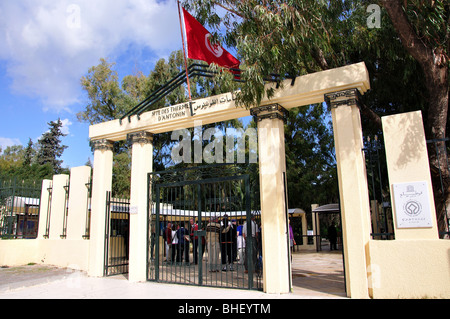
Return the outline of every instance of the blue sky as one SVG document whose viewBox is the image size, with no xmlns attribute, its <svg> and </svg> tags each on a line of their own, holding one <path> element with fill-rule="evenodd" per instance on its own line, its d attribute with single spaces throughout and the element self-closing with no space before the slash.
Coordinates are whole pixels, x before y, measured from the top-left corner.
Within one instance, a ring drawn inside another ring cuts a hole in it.
<svg viewBox="0 0 450 319">
<path fill-rule="evenodd" d="M 181 39 L 176 0 L 161 1 L 153 0 L 57 0 L 2 0 L 0 5 L 0 145 L 3 149 L 7 146 L 20 144 L 26 146 L 30 137 L 35 143 L 48 128 L 47 123 L 60 118 L 64 124 L 63 130 L 68 135 L 62 139 L 63 144 L 68 146 L 63 155 L 64 167 L 74 167 L 84 165 L 91 156 L 88 139 L 88 124 L 78 122 L 76 114 L 84 109 L 87 99 L 80 85 L 80 78 L 87 73 L 90 67 L 98 64 L 101 57 L 115 62 L 120 79 L 137 68 L 147 75 L 153 68 L 156 61 L 161 58 L 167 58 L 172 51 L 181 49 Z"/>
</svg>

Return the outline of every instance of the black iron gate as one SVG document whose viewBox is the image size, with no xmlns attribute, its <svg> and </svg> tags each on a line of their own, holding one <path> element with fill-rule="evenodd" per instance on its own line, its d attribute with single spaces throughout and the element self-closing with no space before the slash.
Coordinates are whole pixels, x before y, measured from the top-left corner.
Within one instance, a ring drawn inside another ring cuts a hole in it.
<svg viewBox="0 0 450 319">
<path fill-rule="evenodd" d="M 112 198 L 111 192 L 107 192 L 106 197 L 105 241 L 104 271 L 104 275 L 108 276 L 128 273 L 129 257 L 129 212 L 130 204 L 129 199 Z"/>
<path fill-rule="evenodd" d="M 260 239 L 259 211 L 251 211 L 250 184 L 248 174 L 236 174 L 234 170 L 229 176 L 213 177 L 230 171 L 227 166 L 219 166 L 207 168 L 216 172 L 205 177 L 201 168 L 197 168 L 153 173 L 149 174 L 149 185 L 152 195 L 150 206 L 151 210 L 149 223 L 150 229 L 148 268 L 148 279 L 161 282 L 247 289 L 262 289 L 262 269 Z"/>
<path fill-rule="evenodd" d="M 383 137 L 382 135 L 378 136 L 376 134 L 372 140 L 369 136 L 365 142 L 365 147 L 363 150 L 366 155 L 366 168 L 370 199 L 371 203 L 371 221 L 372 227 L 371 238 L 377 240 L 391 240 L 395 239 L 392 211 L 390 199 L 390 191 L 388 179 L 386 159 Z"/>
</svg>

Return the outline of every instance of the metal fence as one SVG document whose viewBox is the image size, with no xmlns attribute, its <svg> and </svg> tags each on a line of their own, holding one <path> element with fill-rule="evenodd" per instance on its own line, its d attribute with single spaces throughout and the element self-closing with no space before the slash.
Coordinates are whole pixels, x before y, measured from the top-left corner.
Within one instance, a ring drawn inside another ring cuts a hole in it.
<svg viewBox="0 0 450 319">
<path fill-rule="evenodd" d="M 149 173 L 149 185 L 152 197 L 149 206 L 151 237 L 149 241 L 148 279 L 161 282 L 245 289 L 262 289 L 262 253 L 259 235 L 260 211 L 252 210 L 250 191 L 252 185 L 248 174 L 242 174 L 241 168 L 231 165 L 222 165 L 219 164 L 161 172 Z M 242 233 L 253 234 L 244 238 Z"/>
<path fill-rule="evenodd" d="M 108 276 L 128 273 L 129 257 L 129 223 L 130 201 L 126 198 L 113 198 L 111 192 L 107 192 L 106 197 L 106 213 L 105 252 L 104 275 Z"/>
<path fill-rule="evenodd" d="M 85 228 L 85 233 L 82 237 L 85 239 L 90 239 L 90 228 L 91 214 L 91 210 L 92 190 L 92 177 L 89 177 L 89 182 L 85 184 L 85 185 L 87 189 L 87 202 L 86 209 Z"/>
<path fill-rule="evenodd" d="M 395 239 L 393 223 L 392 210 L 390 198 L 390 193 L 383 137 L 375 135 L 373 138 L 368 137 L 365 142 L 365 147 L 363 150 L 366 156 L 366 168 L 368 181 L 370 202 L 371 202 L 371 219 L 372 229 L 371 236 L 373 239 L 384 240 L 391 240 Z"/>
<path fill-rule="evenodd" d="M 7 239 L 33 239 L 37 237 L 38 229 L 41 191 L 42 181 L 28 181 L 13 179 L 8 180 L 0 180 L 0 238 Z"/>
<path fill-rule="evenodd" d="M 63 225 L 62 232 L 60 236 L 62 239 L 66 239 L 67 237 L 67 226 L 68 216 L 69 198 L 69 194 L 70 184 L 68 180 L 67 183 L 64 187 L 65 192 L 64 201 L 64 206 L 63 221 Z"/>
</svg>

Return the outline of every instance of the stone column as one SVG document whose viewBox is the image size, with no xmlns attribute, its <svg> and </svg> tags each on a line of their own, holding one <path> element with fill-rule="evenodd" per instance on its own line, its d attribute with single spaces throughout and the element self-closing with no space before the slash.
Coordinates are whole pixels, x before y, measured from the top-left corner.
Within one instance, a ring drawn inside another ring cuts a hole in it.
<svg viewBox="0 0 450 319">
<path fill-rule="evenodd" d="M 383 130 L 384 136 L 392 206 L 394 219 L 395 239 L 400 240 L 412 239 L 416 240 L 423 239 L 439 239 L 434 200 L 426 140 L 421 111 L 405 113 L 382 117 Z M 412 214 L 406 208 L 410 203 L 421 207 Z M 403 196 L 402 192 L 406 185 L 414 190 Z M 396 203 L 397 198 L 400 202 L 402 197 L 409 199 L 402 202 Z M 417 185 L 423 185 L 422 189 L 413 189 Z M 410 220 L 402 225 L 401 219 Z M 404 187 L 396 188 L 399 184 L 404 184 Z M 417 194 L 423 192 L 423 196 Z"/>
<path fill-rule="evenodd" d="M 111 191 L 112 185 L 113 148 L 113 142 L 105 139 L 97 140 L 92 142 L 94 150 L 94 162 L 92 184 L 91 214 L 89 267 L 88 275 L 99 277 L 104 275 L 105 233 L 106 203 L 106 192 Z"/>
<path fill-rule="evenodd" d="M 287 111 L 278 104 L 273 104 L 252 109 L 251 113 L 256 119 L 258 127 L 258 143 L 260 178 L 260 190 L 262 237 L 264 292 L 269 293 L 289 293 L 291 279 L 288 237 L 287 216 L 287 200 L 286 178 L 284 126 L 284 116 Z"/>
<path fill-rule="evenodd" d="M 75 167 L 71 169 L 68 210 L 67 233 L 67 239 L 76 240 L 82 239 L 85 232 L 85 224 L 87 211 L 88 191 L 86 185 L 89 181 L 91 173 L 91 168 L 87 166 L 82 166 L 80 167 Z"/>
<path fill-rule="evenodd" d="M 369 298 L 366 267 L 367 263 L 368 245 L 370 237 L 370 212 L 368 188 L 363 145 L 360 111 L 357 104 L 359 93 L 355 88 L 325 95 L 325 100 L 331 109 L 335 142 L 335 149 L 336 153 L 342 221 L 345 268 L 347 295 L 353 298 Z"/>
<path fill-rule="evenodd" d="M 148 229 L 148 173 L 152 171 L 153 157 L 153 134 L 144 131 L 135 133 L 128 134 L 128 139 L 132 144 L 131 182 L 130 209 L 129 268 L 129 281 L 136 282 L 146 281 L 147 277 L 147 251 Z"/>
<path fill-rule="evenodd" d="M 312 211 L 320 206 L 317 204 L 313 204 L 311 205 L 312 219 L 313 239 L 314 250 L 319 251 L 320 239 L 319 237 L 320 233 L 320 227 L 316 227 L 319 226 L 319 220 L 318 213 Z"/>
</svg>

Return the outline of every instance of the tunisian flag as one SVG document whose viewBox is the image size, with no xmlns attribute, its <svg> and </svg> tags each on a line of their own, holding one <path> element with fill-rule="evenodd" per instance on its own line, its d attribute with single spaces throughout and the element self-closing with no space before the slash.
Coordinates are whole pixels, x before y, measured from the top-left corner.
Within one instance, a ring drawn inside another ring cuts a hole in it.
<svg viewBox="0 0 450 319">
<path fill-rule="evenodd" d="M 238 60 L 221 46 L 218 44 L 212 44 L 211 41 L 212 36 L 208 30 L 206 29 L 193 17 L 183 8 L 183 12 L 184 22 L 186 34 L 188 58 L 196 60 L 201 60 L 206 62 L 209 64 L 213 63 L 226 68 L 238 68 L 241 62 Z"/>
</svg>

